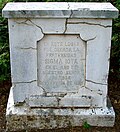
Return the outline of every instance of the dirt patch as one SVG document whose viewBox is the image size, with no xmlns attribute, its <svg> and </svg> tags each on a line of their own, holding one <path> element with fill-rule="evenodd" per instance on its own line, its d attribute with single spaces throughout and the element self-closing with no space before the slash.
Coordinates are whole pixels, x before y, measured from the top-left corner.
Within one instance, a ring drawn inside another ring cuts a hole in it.
<svg viewBox="0 0 120 132">
<path fill-rule="evenodd" d="M 119 132 L 120 130 L 120 80 L 117 76 L 116 78 L 116 74 L 110 74 L 109 79 L 109 96 L 111 100 L 113 106 L 116 114 L 116 118 L 114 127 L 91 127 L 87 128 L 81 127 L 74 127 L 62 129 L 47 130 L 47 129 L 43 131 L 44 130 L 31 130 L 31 132 Z M 11 81 L 5 81 L 1 83 L 0 84 L 0 132 L 5 132 L 5 128 L 6 122 L 5 117 L 6 107 L 9 94 L 9 92 L 11 85 Z M 27 131 L 22 131 L 25 132 Z"/>
<path fill-rule="evenodd" d="M 7 102 L 8 98 L 11 85 L 11 81 L 10 80 L 8 81 L 0 82 L 0 132 L 4 132 L 5 130 L 5 126 L 6 122 L 5 117 Z"/>
</svg>

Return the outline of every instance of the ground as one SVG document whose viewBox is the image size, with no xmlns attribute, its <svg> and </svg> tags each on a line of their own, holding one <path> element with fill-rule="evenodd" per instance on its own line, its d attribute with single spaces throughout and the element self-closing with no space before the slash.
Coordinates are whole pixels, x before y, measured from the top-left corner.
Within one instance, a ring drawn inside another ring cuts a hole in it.
<svg viewBox="0 0 120 132">
<path fill-rule="evenodd" d="M 120 132 L 120 80 L 117 76 L 116 78 L 116 74 L 110 74 L 109 79 L 109 96 L 111 100 L 113 106 L 116 114 L 116 118 L 114 127 L 90 127 L 86 128 L 85 126 L 79 127 L 69 128 L 61 129 L 51 130 L 47 130 L 47 129 L 43 131 L 44 130 L 33 130 L 30 132 Z M 0 132 L 5 132 L 5 123 L 6 125 L 5 116 L 6 108 L 9 92 L 11 85 L 11 81 L 5 81 L 0 83 Z M 22 131 L 25 132 L 27 131 Z"/>
</svg>

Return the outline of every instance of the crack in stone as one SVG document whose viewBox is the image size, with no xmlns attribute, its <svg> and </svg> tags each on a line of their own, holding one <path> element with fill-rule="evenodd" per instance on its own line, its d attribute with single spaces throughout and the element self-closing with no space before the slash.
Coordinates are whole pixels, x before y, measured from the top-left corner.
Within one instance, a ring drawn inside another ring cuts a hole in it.
<svg viewBox="0 0 120 132">
<path fill-rule="evenodd" d="M 33 81 L 25 82 L 12 82 L 15 84 L 19 84 L 28 83 L 32 83 L 38 81 L 36 80 L 31 80 Z"/>
<path fill-rule="evenodd" d="M 21 48 L 19 49 L 27 50 L 31 49 L 36 50 L 38 49 L 31 47 L 27 47 L 29 48 Z"/>
<path fill-rule="evenodd" d="M 85 88 L 92 92 L 92 91 L 94 91 L 89 88 L 85 86 Z"/>
<path fill-rule="evenodd" d="M 29 19 L 24 20 L 26 21 L 19 22 L 15 20 L 14 21 L 18 24 L 24 24 L 30 26 L 32 25 L 27 23 L 29 20 Z"/>
<path fill-rule="evenodd" d="M 70 4 L 68 2 L 68 9 L 70 9 Z"/>
<path fill-rule="evenodd" d="M 86 40 L 88 43 L 88 41 L 92 41 L 92 40 L 96 39 L 97 36 L 94 36 L 96 37 Z"/>
<path fill-rule="evenodd" d="M 88 41 L 92 41 L 92 40 L 96 39 L 97 36 L 94 37 L 86 40 L 87 39 L 83 39 L 81 36 L 81 34 L 78 35 L 80 35 L 80 39 L 86 43 L 86 45 Z"/>
<path fill-rule="evenodd" d="M 102 93 L 98 93 L 96 94 L 102 95 Z"/>
<path fill-rule="evenodd" d="M 103 95 L 102 91 L 98 90 L 99 91 L 95 90 L 91 90 L 90 88 L 86 87 L 85 88 L 92 92 L 96 92 L 96 94 Z M 101 93 L 100 94 L 100 92 L 101 92 Z"/>
<path fill-rule="evenodd" d="M 22 13 L 20 14 L 26 15 L 26 11 L 23 10 L 18 12 Z"/>
<path fill-rule="evenodd" d="M 66 18 L 65 25 L 65 29 L 63 33 L 64 35 L 67 29 L 67 26 L 68 18 Z"/>
<path fill-rule="evenodd" d="M 35 82 L 38 80 L 31 80 L 33 81 L 25 82 L 13 82 L 14 86 L 16 86 L 16 84 L 20 84 L 29 83 L 27 84 Z M 44 91 L 43 96 L 47 96 L 47 93 L 44 88 L 45 87 L 39 86 L 41 89 L 42 87 L 43 93 Z"/>
<path fill-rule="evenodd" d="M 71 18 L 73 14 L 73 11 L 71 9 L 71 13 L 69 17 L 70 18 Z M 68 9 L 70 9 L 70 4 L 68 2 Z"/>
<path fill-rule="evenodd" d="M 91 91 L 92 93 L 92 91 L 97 92 L 98 91 L 99 92 L 103 92 L 100 90 L 93 90 L 85 86 L 85 88 Z"/>
<path fill-rule="evenodd" d="M 83 24 L 92 25 L 96 25 L 101 26 L 105 28 L 113 27 L 111 25 L 107 25 L 107 26 L 100 24 L 91 23 L 87 22 L 69 22 L 66 24 Z"/>
<path fill-rule="evenodd" d="M 92 113 L 96 114 L 96 112 L 94 108 L 92 108 Z"/>
<path fill-rule="evenodd" d="M 86 65 L 87 55 L 87 42 L 85 42 L 85 66 L 84 75 L 85 73 L 84 77 L 86 80 L 86 71 L 87 63 Z M 84 81 L 84 86 L 86 86 L 86 81 Z"/>
<path fill-rule="evenodd" d="M 85 42 L 88 42 L 86 40 L 82 39 L 81 34 L 82 33 L 78 33 L 81 40 Z"/>
<path fill-rule="evenodd" d="M 72 17 L 73 11 L 71 9 L 71 13 L 69 17 L 69 18 L 66 18 L 65 25 L 65 29 L 63 33 L 64 35 L 66 33 L 67 29 L 68 19 L 70 19 Z M 68 8 L 69 10 L 69 6 L 70 6 L 68 3 Z"/>
<path fill-rule="evenodd" d="M 16 102 L 16 104 L 14 105 L 18 106 L 22 106 L 27 103 L 26 102 L 24 99 L 22 102 Z"/>
<path fill-rule="evenodd" d="M 42 27 L 41 27 L 36 24 L 31 20 L 30 19 L 26 19 L 25 21 L 20 22 L 14 21 L 18 24 L 23 24 L 31 26 L 34 25 L 40 29 L 43 35 L 44 35 L 44 33 Z M 29 49 L 29 48 L 37 50 L 35 48 L 31 47 L 28 48 L 20 48 L 23 49 Z M 31 24 L 26 23 L 29 21 Z"/>
<path fill-rule="evenodd" d="M 58 104 L 57 104 L 59 107 L 61 99 L 59 97 L 55 96 L 54 96 L 56 99 Z"/>
<path fill-rule="evenodd" d="M 42 27 L 41 27 L 36 24 L 31 20 L 29 19 L 30 22 L 41 30 L 42 34 L 44 34 Z"/>
<path fill-rule="evenodd" d="M 46 92 L 44 87 L 40 86 L 38 87 L 42 88 L 43 92 L 44 92 L 43 95 L 43 96 L 47 96 L 47 92 Z"/>
<path fill-rule="evenodd" d="M 87 82 L 91 82 L 91 83 L 103 85 L 107 85 L 107 84 L 96 82 L 95 82 L 91 80 L 86 80 Z"/>
<path fill-rule="evenodd" d="M 47 93 L 47 96 L 55 96 L 63 98 L 64 97 L 68 94 L 66 93 Z"/>
<path fill-rule="evenodd" d="M 73 14 L 73 11 L 71 9 L 71 13 L 69 18 L 71 18 Z"/>
</svg>

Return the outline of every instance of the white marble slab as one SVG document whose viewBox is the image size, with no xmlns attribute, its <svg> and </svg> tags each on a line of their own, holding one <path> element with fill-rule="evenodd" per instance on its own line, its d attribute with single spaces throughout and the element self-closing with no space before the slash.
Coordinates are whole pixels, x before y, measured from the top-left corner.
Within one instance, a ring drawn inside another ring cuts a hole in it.
<svg viewBox="0 0 120 132">
<path fill-rule="evenodd" d="M 50 2 L 29 3 L 25 2 L 27 3 L 8 3 L 3 10 L 3 16 L 7 18 L 52 18 L 50 17 L 55 18 L 116 18 L 118 15 L 118 11 L 112 4 L 108 3 L 93 3 L 85 2 L 87 3 L 75 2 L 56 2 L 48 3 Z"/>
<path fill-rule="evenodd" d="M 72 2 L 64 3 L 43 3 L 8 3 L 3 10 L 3 16 L 8 18 L 9 30 L 11 66 L 12 86 L 7 107 L 7 129 L 17 130 L 18 129 L 37 128 L 44 129 L 47 125 L 47 128 L 58 128 L 72 126 L 77 126 L 82 125 L 86 120 L 90 125 L 97 126 L 113 126 L 115 118 L 115 114 L 113 108 L 109 106 L 107 101 L 108 91 L 108 84 L 107 82 L 108 78 L 111 42 L 112 22 L 112 18 L 116 18 L 118 15 L 118 10 L 109 3 L 70 3 Z M 23 127 L 27 125 L 27 128 Z"/>
</svg>

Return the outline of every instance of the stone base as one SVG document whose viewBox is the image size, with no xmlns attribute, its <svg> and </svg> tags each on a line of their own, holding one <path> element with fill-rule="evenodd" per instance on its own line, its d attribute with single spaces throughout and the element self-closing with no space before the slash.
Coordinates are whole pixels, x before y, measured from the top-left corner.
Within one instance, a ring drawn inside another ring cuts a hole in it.
<svg viewBox="0 0 120 132">
<path fill-rule="evenodd" d="M 42 109 L 44 108 L 32 108 L 32 109 L 29 107 L 24 103 L 22 103 L 18 106 L 14 106 L 13 96 L 13 92 L 12 89 L 11 89 L 7 106 L 7 111 L 6 115 L 7 125 L 6 127 L 7 131 L 29 130 L 30 130 L 34 128 L 37 129 L 45 129 L 62 128 L 74 126 L 81 126 L 86 122 L 92 126 L 103 126 L 112 127 L 114 124 L 115 118 L 115 114 L 112 106 L 108 102 L 109 106 L 108 107 L 104 109 L 100 108 L 83 108 L 66 108 L 62 109 L 50 108 Z"/>
</svg>

